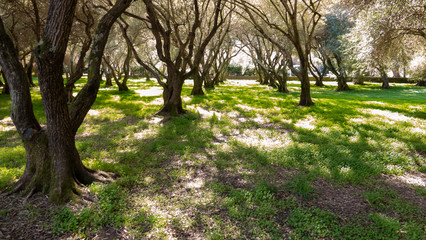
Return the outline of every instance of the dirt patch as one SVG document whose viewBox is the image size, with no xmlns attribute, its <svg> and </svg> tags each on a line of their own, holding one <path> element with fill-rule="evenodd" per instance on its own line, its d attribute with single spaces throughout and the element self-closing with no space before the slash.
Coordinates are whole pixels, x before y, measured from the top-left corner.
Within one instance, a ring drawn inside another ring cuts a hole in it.
<svg viewBox="0 0 426 240">
<path fill-rule="evenodd" d="M 52 204 L 48 202 L 46 197 L 40 194 L 34 194 L 27 202 L 23 202 L 24 198 L 12 195 L 13 196 L 0 196 L 0 239 L 55 239 L 52 233 L 51 234 L 45 225 L 50 219 L 50 213 L 53 208 Z"/>
<path fill-rule="evenodd" d="M 357 215 L 368 213 L 372 208 L 361 194 L 367 191 L 367 190 L 361 186 L 354 186 L 347 184 L 341 186 L 330 183 L 325 180 L 321 178 L 313 182 L 313 185 L 317 193 L 317 195 L 311 202 L 312 205 L 320 208 L 329 210 L 334 213 L 338 216 L 343 220 L 347 220 Z"/>
<path fill-rule="evenodd" d="M 395 190 L 401 198 L 414 203 L 426 212 L 426 198 L 422 196 L 417 193 L 413 186 L 417 186 L 424 187 L 423 185 L 426 181 L 426 174 L 419 172 L 411 172 L 405 174 L 401 176 L 387 175 L 383 175 L 378 179 L 378 183 L 379 187 L 383 187 Z M 410 183 L 411 178 L 415 182 L 417 181 L 421 183 L 421 185 L 419 184 Z"/>
<path fill-rule="evenodd" d="M 276 167 L 274 172 L 267 176 L 265 180 L 277 186 L 279 190 L 279 194 L 280 198 L 285 198 L 292 197 L 297 199 L 303 206 L 310 207 L 315 207 L 333 212 L 343 220 L 347 220 L 357 215 L 363 214 L 373 209 L 371 207 L 361 194 L 367 191 L 364 186 L 354 186 L 349 184 L 339 185 L 331 183 L 322 178 L 319 178 L 312 183 L 312 187 L 315 189 L 315 193 L 312 199 L 306 200 L 296 194 L 292 193 L 286 189 L 286 183 L 299 173 L 300 175 L 300 170 L 291 169 L 287 169 L 280 167 Z M 284 213 L 280 218 L 287 217 Z"/>
<path fill-rule="evenodd" d="M 426 152 L 422 151 L 416 151 L 418 150 L 414 151 L 414 154 L 418 156 L 426 159 Z"/>
<path fill-rule="evenodd" d="M 283 126 L 280 124 L 272 122 L 266 122 L 268 123 L 264 123 L 260 125 L 262 126 L 257 128 L 261 128 L 275 130 L 281 133 L 290 133 L 295 131 L 295 130 L 291 128 L 287 128 Z"/>
<path fill-rule="evenodd" d="M 233 187 L 234 188 L 247 188 L 251 183 L 247 180 L 245 179 L 243 175 L 229 171 L 225 170 L 222 170 L 217 174 L 216 179 L 225 184 Z"/>
<path fill-rule="evenodd" d="M 124 240 L 125 239 L 131 239 L 130 235 L 128 234 L 126 230 L 122 229 L 117 229 L 110 227 L 104 227 L 94 238 L 93 236 L 93 240 L 111 240 L 120 239 Z"/>
</svg>

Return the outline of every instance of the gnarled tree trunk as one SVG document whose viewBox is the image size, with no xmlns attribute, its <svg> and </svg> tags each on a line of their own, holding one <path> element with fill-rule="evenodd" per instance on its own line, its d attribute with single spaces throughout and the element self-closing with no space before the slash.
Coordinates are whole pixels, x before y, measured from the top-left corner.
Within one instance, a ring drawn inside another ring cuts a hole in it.
<svg viewBox="0 0 426 240">
<path fill-rule="evenodd" d="M 337 78 L 338 87 L 337 87 L 336 91 L 346 91 L 350 90 L 350 89 L 346 82 L 346 78 L 344 76 L 340 75 L 338 75 Z"/>
<path fill-rule="evenodd" d="M 35 59 L 34 53 L 32 51 L 31 56 L 29 62 L 27 63 L 25 69 L 26 69 L 26 73 L 30 86 L 34 87 L 35 85 L 32 78 L 33 66 Z"/>
<path fill-rule="evenodd" d="M 301 106 L 310 106 L 314 105 L 314 104 L 311 98 L 310 91 L 310 85 L 309 78 L 307 72 L 305 73 L 307 74 L 302 74 L 301 78 L 300 79 L 301 83 L 301 87 L 300 100 L 298 105 Z"/>
<path fill-rule="evenodd" d="M 414 86 L 426 86 L 426 80 L 421 80 L 417 81 L 416 85 Z"/>
<path fill-rule="evenodd" d="M 181 114 L 185 114 L 187 111 L 183 109 L 181 94 L 184 81 L 177 73 L 173 73 L 169 72 L 168 75 L 168 80 L 166 85 L 163 89 L 163 97 L 164 103 L 162 108 L 158 111 L 157 115 L 170 116 L 177 116 Z"/>
<path fill-rule="evenodd" d="M 345 71 L 341 65 L 342 64 L 341 61 L 340 57 L 336 54 L 334 52 L 333 56 L 335 57 L 337 66 L 334 65 L 330 57 L 326 56 L 327 62 L 327 66 L 330 70 L 336 77 L 336 78 L 338 85 L 336 91 L 345 91 L 350 90 L 349 86 L 347 84 L 346 79 L 346 75 Z"/>
<path fill-rule="evenodd" d="M 324 85 L 323 80 L 326 70 L 325 64 L 323 61 L 323 69 L 321 70 L 316 66 L 315 65 L 312 60 L 312 56 L 310 54 L 309 59 L 309 68 L 312 74 L 316 81 L 315 82 L 315 86 L 319 87 L 323 87 Z"/>
<path fill-rule="evenodd" d="M 105 77 L 106 80 L 105 83 L 106 86 L 111 87 L 112 85 L 112 79 L 109 68 L 108 67 L 103 60 L 102 65 L 103 73 Z"/>
<path fill-rule="evenodd" d="M 307 55 L 304 56 L 302 51 L 298 50 L 300 51 L 299 56 L 301 66 L 300 67 L 300 71 L 293 71 L 301 82 L 301 87 L 300 100 L 298 105 L 301 106 L 310 106 L 314 105 L 310 93 L 310 83 L 308 73 L 308 66 L 309 64 Z"/>
<path fill-rule="evenodd" d="M 48 194 L 51 201 L 61 203 L 73 198 L 78 191 L 78 184 L 88 184 L 96 180 L 110 180 L 109 175 L 88 169 L 83 165 L 75 145 L 75 135 L 85 116 L 96 98 L 96 94 L 100 83 L 100 68 L 101 58 L 112 25 L 116 19 L 130 4 L 131 0 L 121 0 L 102 18 L 98 27 L 97 37 L 90 56 L 89 81 L 76 98 L 72 105 L 68 109 L 62 76 L 62 66 L 76 4 L 76 0 L 51 1 L 45 29 L 42 40 L 36 50 L 37 63 L 39 75 L 40 90 L 42 95 L 47 124 L 47 131 L 41 128 L 33 113 L 28 81 L 24 70 L 18 59 L 17 53 L 10 38 L 6 33 L 0 17 L 0 65 L 10 79 L 12 106 L 12 119 L 23 141 L 26 152 L 26 168 L 14 191 L 24 191 L 30 195 L 38 190 Z"/>
<path fill-rule="evenodd" d="M 380 71 L 381 77 L 383 82 L 381 88 L 384 89 L 389 89 L 390 87 L 390 85 L 388 77 L 384 69 L 381 69 Z"/>
<path fill-rule="evenodd" d="M 203 86 L 203 79 L 199 72 L 197 70 L 196 72 L 193 76 L 194 85 L 192 91 L 191 90 L 191 95 L 204 95 L 204 92 L 202 88 Z"/>
</svg>

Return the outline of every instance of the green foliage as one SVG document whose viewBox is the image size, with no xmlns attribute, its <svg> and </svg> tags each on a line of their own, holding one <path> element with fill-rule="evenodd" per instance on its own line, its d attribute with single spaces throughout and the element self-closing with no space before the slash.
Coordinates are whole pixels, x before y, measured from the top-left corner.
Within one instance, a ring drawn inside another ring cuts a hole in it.
<svg viewBox="0 0 426 240">
<path fill-rule="evenodd" d="M 332 238 L 335 236 L 339 236 L 339 228 L 340 226 L 338 221 L 334 215 L 328 212 L 315 208 L 310 208 L 306 209 L 298 207 L 293 210 L 287 220 L 288 224 L 293 228 L 292 232 L 297 239 L 303 239 Z"/>
<path fill-rule="evenodd" d="M 120 227 L 124 225 L 126 219 L 125 212 L 127 209 L 127 204 L 126 200 L 127 193 L 117 185 L 114 184 L 108 185 L 99 188 L 98 196 L 99 198 L 97 205 L 93 205 L 88 208 L 84 208 L 79 212 L 74 212 L 68 207 L 61 208 L 53 212 L 53 218 L 51 224 L 51 226 L 53 233 L 58 234 L 69 232 L 80 235 L 82 237 L 87 237 L 93 235 L 105 226 Z"/>
<path fill-rule="evenodd" d="M 256 72 L 255 73 L 255 68 L 253 68 L 247 67 L 244 72 L 243 75 L 246 76 L 254 76 Z"/>
<path fill-rule="evenodd" d="M 245 226 L 249 232 L 249 236 L 256 237 L 278 239 L 282 237 L 279 231 L 276 227 L 276 223 L 275 214 L 283 208 L 282 203 L 276 198 L 277 188 L 274 186 L 263 183 L 256 186 L 252 190 L 240 189 L 231 189 L 225 201 L 225 206 L 226 206 L 230 216 L 235 220 L 240 222 Z"/>
<path fill-rule="evenodd" d="M 130 231 L 131 234 L 137 238 L 143 238 L 145 235 L 145 233 L 149 232 L 153 227 L 156 221 L 155 217 L 148 212 L 144 210 L 139 210 L 141 211 L 134 212 L 129 215 L 126 220 L 126 225 Z"/>
<path fill-rule="evenodd" d="M 228 73 L 233 76 L 241 76 L 242 74 L 242 66 L 239 66 L 230 64 L 228 67 Z"/>
<path fill-rule="evenodd" d="M 299 174 L 293 177 L 292 178 L 292 179 L 287 182 L 287 188 L 292 192 L 299 195 L 304 199 L 306 200 L 310 199 L 314 196 L 315 192 L 315 189 L 311 186 L 312 177 L 311 177 L 307 175 Z"/>
</svg>

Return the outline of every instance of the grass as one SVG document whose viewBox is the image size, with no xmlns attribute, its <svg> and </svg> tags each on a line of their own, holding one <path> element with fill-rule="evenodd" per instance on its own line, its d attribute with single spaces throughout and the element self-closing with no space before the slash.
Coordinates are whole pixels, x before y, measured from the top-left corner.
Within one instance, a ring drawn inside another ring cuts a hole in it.
<svg viewBox="0 0 426 240">
<path fill-rule="evenodd" d="M 403 183 L 404 189 L 415 197 L 409 198 L 397 188 L 406 175 L 422 176 L 425 172 L 426 127 L 426 89 L 407 85 L 397 85 L 388 90 L 381 90 L 377 84 L 350 87 L 354 90 L 347 92 L 333 92 L 334 86 L 311 87 L 315 106 L 304 108 L 297 106 L 300 90 L 298 84 L 289 84 L 290 94 L 281 94 L 268 87 L 253 84 L 245 85 L 230 81 L 214 89 L 206 91 L 206 96 L 189 96 L 191 85 L 185 85 L 183 92 L 184 105 L 191 113 L 163 123 L 154 114 L 161 106 L 161 92 L 146 94 L 147 90 L 159 87 L 153 82 L 133 80 L 129 82 L 130 92 L 119 92 L 113 87 L 102 87 L 96 102 L 78 131 L 76 144 L 84 163 L 90 168 L 118 172 L 122 177 L 112 184 L 94 184 L 89 187 L 90 192 L 96 199 L 96 203 L 76 207 L 73 203 L 58 209 L 52 207 L 52 216 L 45 227 L 57 235 L 72 234 L 77 238 L 91 238 L 105 228 L 125 229 L 132 238 L 148 238 L 259 239 L 421 239 L 425 236 L 424 203 L 424 187 Z M 4 189 L 23 173 L 25 164 L 25 152 L 19 139 L 9 120 L 10 102 L 8 96 L 0 95 L 0 189 Z M 326 204 L 327 194 L 339 199 L 351 199 L 365 208 L 363 212 L 350 211 L 354 206 L 342 203 L 343 211 Z M 32 90 L 36 116 L 44 123 L 42 104 L 38 89 Z M 356 189 L 343 197 L 340 189 Z M 7 214 L 11 209 L 0 210 L 0 216 Z M 394 180 L 383 183 L 383 175 Z M 326 188 L 318 182 L 326 183 Z"/>
</svg>

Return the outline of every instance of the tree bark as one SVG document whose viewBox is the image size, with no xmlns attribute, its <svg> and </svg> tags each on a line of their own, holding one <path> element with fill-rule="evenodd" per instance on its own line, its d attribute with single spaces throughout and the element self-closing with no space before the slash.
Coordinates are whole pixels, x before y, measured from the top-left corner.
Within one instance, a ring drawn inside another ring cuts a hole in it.
<svg viewBox="0 0 426 240">
<path fill-rule="evenodd" d="M 319 87 L 323 87 L 324 86 L 323 79 L 325 73 L 326 67 L 323 61 L 323 69 L 322 71 L 315 66 L 312 60 L 312 56 L 310 54 L 309 59 L 309 68 L 316 81 L 315 82 L 315 86 Z"/>
<path fill-rule="evenodd" d="M 299 54 L 300 64 L 300 71 L 294 71 L 296 70 L 292 67 L 291 67 L 295 74 L 299 79 L 301 82 L 301 87 L 300 100 L 298 105 L 301 106 L 310 106 L 314 105 L 310 93 L 310 83 L 308 73 L 308 64 L 309 66 L 308 58 L 308 54 L 304 55 L 302 50 L 298 50 Z"/>
<path fill-rule="evenodd" d="M 74 12 L 77 1 L 73 0 L 67 0 L 59 2 L 51 2 L 48 15 L 48 19 L 43 33 L 42 42 L 36 49 L 36 59 L 38 70 L 39 83 L 47 122 L 48 150 L 52 159 L 51 170 L 46 170 L 51 173 L 49 195 L 50 200 L 58 203 L 70 200 L 77 192 L 77 183 L 86 183 L 84 178 L 79 180 L 78 175 L 84 167 L 82 163 L 75 145 L 74 133 L 72 132 L 71 123 L 67 102 L 67 96 L 64 88 L 62 75 L 63 71 L 62 65 L 71 29 Z"/>
<path fill-rule="evenodd" d="M 126 84 L 127 80 L 127 79 L 123 80 L 123 82 L 120 82 L 120 79 L 122 74 L 120 73 L 116 74 L 116 73 L 113 67 L 107 58 L 104 57 L 103 60 L 104 64 L 105 63 L 109 70 L 110 74 L 109 73 L 109 77 L 111 80 L 111 75 L 118 87 L 119 91 L 127 91 L 129 90 Z M 124 63 L 124 68 L 126 68 L 125 65 Z M 126 71 L 126 70 L 127 69 L 123 70 Z M 126 72 L 125 75 L 126 77 Z M 108 76 L 107 79 L 108 81 Z M 127 77 L 128 78 L 128 74 Z"/>
<path fill-rule="evenodd" d="M 48 145 L 47 136 L 34 116 L 29 83 L 24 69 L 19 60 L 17 52 L 11 39 L 6 33 L 1 17 L 0 18 L 0 65 L 2 68 L 2 74 L 10 79 L 9 85 L 11 89 L 11 99 L 12 103 L 11 112 L 11 117 L 18 132 L 23 142 L 26 153 L 26 167 L 24 173 L 16 185 L 14 190 L 19 191 L 24 190 L 24 193 L 31 194 L 37 190 L 45 192 L 49 190 L 50 183 L 49 179 L 51 167 L 51 163 L 48 152 Z"/>
<path fill-rule="evenodd" d="M 349 86 L 347 85 L 346 78 L 344 76 L 340 75 L 338 75 L 337 78 L 338 87 L 337 87 L 336 91 L 346 91 L 350 90 Z"/>
<path fill-rule="evenodd" d="M 156 44 L 156 48 L 158 57 L 167 67 L 167 82 L 165 83 L 158 79 L 164 90 L 163 94 L 164 104 L 158 114 L 166 116 L 174 116 L 186 113 L 182 106 L 181 93 L 184 80 L 194 74 L 198 68 L 203 58 L 207 46 L 216 33 L 219 27 L 223 24 L 225 19 L 228 15 L 224 16 L 222 11 L 224 6 L 222 0 L 214 1 L 214 12 L 211 18 L 210 29 L 203 39 L 199 39 L 200 43 L 197 49 L 195 47 L 196 38 L 200 36 L 198 29 L 200 28 L 203 19 L 200 15 L 198 0 L 194 0 L 192 5 L 193 9 L 193 16 L 188 17 L 188 24 L 189 31 L 186 35 L 185 39 L 181 38 L 178 27 L 174 29 L 170 27 L 170 22 L 176 21 L 170 15 L 159 12 L 160 8 L 156 7 L 152 0 L 143 0 L 146 10 L 148 16 L 149 28 L 154 36 Z M 172 45 L 177 42 L 177 56 L 173 57 L 172 50 Z M 188 67 L 190 67 L 190 71 L 186 72 Z M 204 7 L 210 4 L 203 5 Z"/>
<path fill-rule="evenodd" d="M 287 80 L 286 78 L 288 77 L 280 77 L 282 78 L 278 78 L 278 83 L 280 84 L 277 84 L 278 88 L 278 92 L 285 93 L 289 93 L 289 91 L 287 87 Z"/>
<path fill-rule="evenodd" d="M 103 60 L 102 64 L 103 72 L 105 76 L 106 79 L 105 84 L 106 86 L 111 87 L 112 85 L 112 78 L 110 73 L 109 73 L 110 71 L 108 67 Z"/>
<path fill-rule="evenodd" d="M 132 50 L 130 46 L 128 46 L 128 49 L 125 61 L 123 66 L 124 72 L 124 76 L 121 85 L 121 89 L 118 90 L 120 91 L 129 91 L 129 89 L 127 85 L 127 82 L 130 76 L 130 63 L 132 56 Z"/>
<path fill-rule="evenodd" d="M 93 45 L 90 57 L 89 77 L 88 82 L 79 94 L 68 111 L 67 100 L 65 93 L 62 76 L 62 66 L 77 0 L 51 1 L 45 29 L 42 40 L 36 50 L 36 54 L 40 86 L 47 123 L 47 131 L 43 130 L 35 118 L 32 107 L 28 81 L 13 44 L 6 32 L 0 17 L 0 65 L 7 75 L 11 79 L 12 119 L 23 141 L 27 159 L 25 171 L 15 187 L 14 191 L 24 191 L 30 195 L 37 191 L 49 194 L 49 200 L 60 204 L 73 198 L 78 191 L 78 184 L 88 184 L 96 180 L 102 181 L 111 180 L 110 175 L 97 171 L 87 169 L 82 163 L 75 145 L 75 135 L 85 116 L 93 103 L 99 88 L 101 59 L 109 33 L 110 28 L 117 18 L 130 4 L 131 0 L 120 0 L 101 20 L 98 27 L 96 40 Z"/>
<path fill-rule="evenodd" d="M 307 72 L 306 73 L 302 73 L 302 75 L 300 79 L 301 81 L 301 87 L 300 100 L 298 105 L 301 106 L 310 106 L 314 105 L 314 104 L 311 98 L 310 91 L 310 85 L 309 78 Z"/>
<path fill-rule="evenodd" d="M 181 94 L 184 81 L 178 74 L 174 74 L 169 72 L 168 75 L 168 84 L 164 87 L 163 96 L 164 104 L 162 108 L 157 112 L 158 115 L 167 116 L 165 117 L 172 116 L 177 116 L 181 114 L 185 114 L 187 111 L 183 109 Z"/>
<path fill-rule="evenodd" d="M 383 82 L 381 88 L 384 89 L 389 89 L 390 87 L 390 85 L 388 77 L 384 69 L 381 69 L 380 71 L 381 77 Z"/>
<path fill-rule="evenodd" d="M 30 86 L 34 87 L 35 85 L 32 78 L 33 68 L 33 66 L 35 59 L 34 53 L 31 53 L 31 56 L 29 61 L 26 67 L 26 73 L 28 81 L 30 85 Z"/>
<path fill-rule="evenodd" d="M 336 60 L 337 67 L 334 65 L 330 57 L 328 56 L 326 56 L 327 66 L 334 75 L 336 75 L 336 79 L 338 84 L 336 91 L 346 91 L 350 90 L 349 86 L 347 84 L 345 71 L 341 66 L 341 62 L 340 57 L 336 54 L 334 54 L 334 56 Z"/>
<path fill-rule="evenodd" d="M 426 86 L 426 80 L 421 80 L 417 81 L 416 85 L 414 86 Z"/>
<path fill-rule="evenodd" d="M 192 91 L 191 90 L 191 95 L 204 95 L 204 92 L 202 88 L 203 86 L 203 79 L 199 72 L 200 71 L 196 71 L 196 72 L 193 76 L 194 85 Z"/>
</svg>

